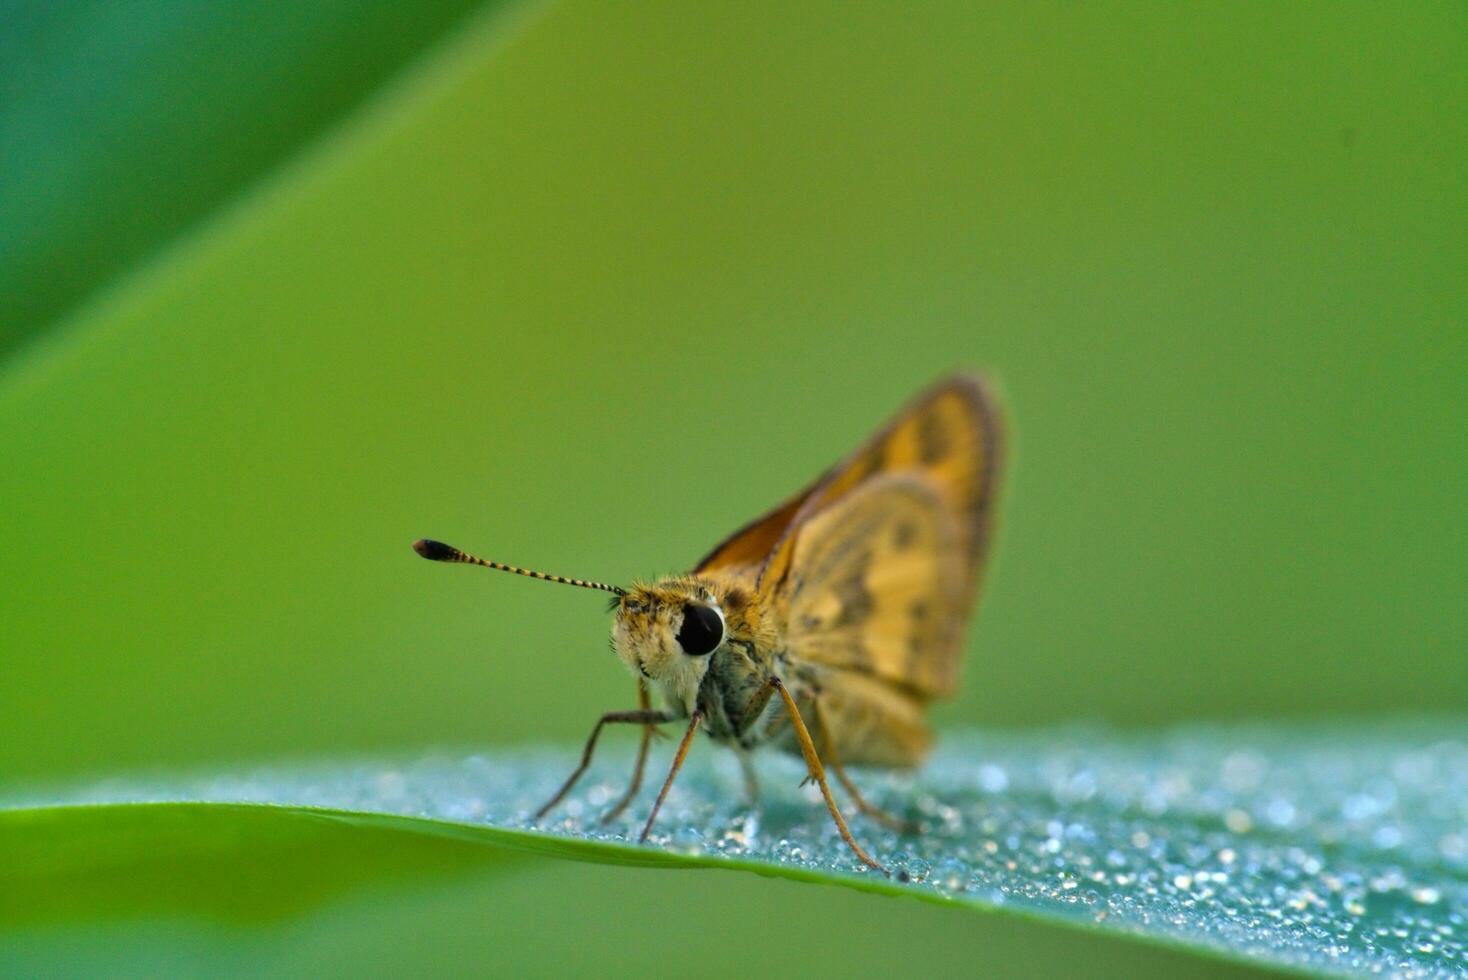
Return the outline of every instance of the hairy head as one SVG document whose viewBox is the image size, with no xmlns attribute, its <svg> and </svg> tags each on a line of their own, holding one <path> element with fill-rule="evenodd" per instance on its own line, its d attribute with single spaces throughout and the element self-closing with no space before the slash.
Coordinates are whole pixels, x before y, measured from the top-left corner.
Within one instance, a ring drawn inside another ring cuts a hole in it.
<svg viewBox="0 0 1468 980">
<path fill-rule="evenodd" d="M 727 641 L 725 615 L 715 595 L 702 583 L 688 578 L 675 578 L 648 585 L 636 585 L 615 602 L 612 638 L 616 654 L 634 673 L 660 686 L 668 700 L 691 711 L 713 655 Z"/>
</svg>

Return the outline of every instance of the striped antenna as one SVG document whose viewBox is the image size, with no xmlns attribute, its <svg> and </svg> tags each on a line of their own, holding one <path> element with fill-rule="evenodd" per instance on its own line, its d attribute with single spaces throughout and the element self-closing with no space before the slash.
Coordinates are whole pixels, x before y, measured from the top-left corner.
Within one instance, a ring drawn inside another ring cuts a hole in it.
<svg viewBox="0 0 1468 980">
<path fill-rule="evenodd" d="M 442 562 L 471 564 L 542 580 L 608 592 L 620 597 L 627 594 L 626 590 L 617 586 L 545 573 L 498 562 L 485 560 L 438 541 L 421 538 L 412 545 L 416 553 L 425 559 Z"/>
</svg>

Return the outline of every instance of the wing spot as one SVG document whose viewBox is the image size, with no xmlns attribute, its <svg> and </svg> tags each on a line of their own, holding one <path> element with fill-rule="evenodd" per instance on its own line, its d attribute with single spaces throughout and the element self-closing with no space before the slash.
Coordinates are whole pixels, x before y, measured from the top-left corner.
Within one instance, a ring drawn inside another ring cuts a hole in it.
<svg viewBox="0 0 1468 980">
<path fill-rule="evenodd" d="M 920 415 L 918 422 L 918 432 L 919 454 L 923 463 L 931 465 L 946 457 L 952 448 L 948 427 L 934 405 Z"/>
<path fill-rule="evenodd" d="M 869 618 L 875 606 L 875 599 L 867 587 L 866 574 L 872 557 L 867 554 L 860 556 L 846 577 L 835 585 L 834 591 L 841 609 L 832 625 L 839 627 L 847 627 L 857 625 Z"/>
<path fill-rule="evenodd" d="M 906 551 L 915 543 L 918 532 L 914 522 L 904 520 L 898 523 L 894 531 L 892 544 L 896 551 Z"/>
</svg>

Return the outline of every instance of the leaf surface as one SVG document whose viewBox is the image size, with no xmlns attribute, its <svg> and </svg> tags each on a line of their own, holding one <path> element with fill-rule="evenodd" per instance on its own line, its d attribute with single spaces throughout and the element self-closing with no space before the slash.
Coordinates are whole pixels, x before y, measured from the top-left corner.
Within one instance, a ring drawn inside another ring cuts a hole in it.
<svg viewBox="0 0 1468 980">
<path fill-rule="evenodd" d="M 723 753 L 699 752 L 675 788 L 650 845 L 633 844 L 645 799 L 620 821 L 603 826 L 596 817 L 616 797 L 628 757 L 609 752 L 558 811 L 538 826 L 528 817 L 574 762 L 561 751 L 438 754 L 418 759 L 261 768 L 232 775 L 127 780 L 14 796 L 0 812 L 0 913 L 5 923 L 153 905 L 244 919 L 283 914 L 376 876 L 443 874 L 465 865 L 514 861 L 516 852 L 629 865 L 729 868 L 1009 913 L 1262 965 L 1340 974 L 1454 975 L 1466 961 L 1463 933 L 1468 900 L 1468 743 L 1459 724 L 1422 721 L 1350 728 L 1190 728 L 1147 738 L 1113 738 L 1107 732 L 1075 729 L 1020 735 L 969 733 L 948 737 L 934 761 L 917 776 L 862 773 L 873 798 L 928 823 L 925 835 L 904 838 L 857 817 L 857 833 L 898 873 L 890 880 L 860 869 L 806 789 L 795 759 L 763 759 L 764 794 L 757 809 L 741 803 L 738 772 Z M 307 860 L 308 872 L 282 880 L 267 873 L 273 858 Z"/>
</svg>

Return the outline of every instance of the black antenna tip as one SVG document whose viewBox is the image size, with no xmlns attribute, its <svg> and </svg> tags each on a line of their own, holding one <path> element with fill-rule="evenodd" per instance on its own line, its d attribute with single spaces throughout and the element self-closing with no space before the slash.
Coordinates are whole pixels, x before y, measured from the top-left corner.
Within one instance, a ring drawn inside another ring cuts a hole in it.
<svg viewBox="0 0 1468 980">
<path fill-rule="evenodd" d="M 457 549 L 438 541 L 429 539 L 419 539 L 413 543 L 413 550 L 420 556 L 426 559 L 436 561 L 450 561 L 455 560 L 461 555 Z"/>
</svg>

